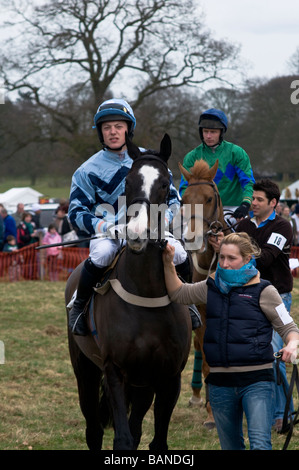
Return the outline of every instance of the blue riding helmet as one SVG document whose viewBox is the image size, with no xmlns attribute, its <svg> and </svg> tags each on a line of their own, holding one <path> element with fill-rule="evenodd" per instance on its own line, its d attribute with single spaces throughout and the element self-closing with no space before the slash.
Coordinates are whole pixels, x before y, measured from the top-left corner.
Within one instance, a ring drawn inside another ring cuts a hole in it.
<svg viewBox="0 0 299 470">
<path fill-rule="evenodd" d="M 201 140 L 203 140 L 202 130 L 203 128 L 210 129 L 221 129 L 222 133 L 221 131 L 219 142 L 223 141 L 223 135 L 227 130 L 228 124 L 228 120 L 224 112 L 216 108 L 212 108 L 205 111 L 200 115 L 199 120 L 199 132 Z"/>
<path fill-rule="evenodd" d="M 136 125 L 136 120 L 133 111 L 131 107 L 125 100 L 121 99 L 111 99 L 103 102 L 99 107 L 94 117 L 94 122 L 98 132 L 99 138 L 103 145 L 103 137 L 101 129 L 101 124 L 104 122 L 118 120 L 124 120 L 128 122 L 128 135 L 130 139 L 132 139 Z"/>
</svg>

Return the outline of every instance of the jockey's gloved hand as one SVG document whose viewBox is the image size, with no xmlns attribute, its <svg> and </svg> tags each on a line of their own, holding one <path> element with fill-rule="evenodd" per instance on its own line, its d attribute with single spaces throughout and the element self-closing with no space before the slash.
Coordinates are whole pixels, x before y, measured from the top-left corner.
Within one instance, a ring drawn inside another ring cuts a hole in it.
<svg viewBox="0 0 299 470">
<path fill-rule="evenodd" d="M 110 238 L 115 239 L 122 238 L 126 238 L 126 229 L 125 231 L 126 225 L 124 224 L 119 224 L 117 225 L 109 224 L 107 230 L 107 236 Z"/>
<path fill-rule="evenodd" d="M 233 215 L 237 219 L 245 218 L 249 212 L 250 204 L 246 202 L 242 202 L 242 203 L 235 211 Z"/>
</svg>

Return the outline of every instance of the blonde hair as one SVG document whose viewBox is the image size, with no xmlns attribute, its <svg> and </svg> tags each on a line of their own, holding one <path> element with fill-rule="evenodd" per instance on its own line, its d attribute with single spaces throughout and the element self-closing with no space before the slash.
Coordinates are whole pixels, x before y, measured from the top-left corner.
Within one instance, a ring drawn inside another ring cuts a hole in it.
<svg viewBox="0 0 299 470">
<path fill-rule="evenodd" d="M 240 232 L 238 233 L 232 233 L 228 235 L 223 238 L 220 244 L 220 249 L 223 244 L 233 244 L 238 246 L 241 255 L 244 260 L 247 256 L 256 258 L 261 255 L 261 250 L 255 242 L 246 232 Z"/>
</svg>

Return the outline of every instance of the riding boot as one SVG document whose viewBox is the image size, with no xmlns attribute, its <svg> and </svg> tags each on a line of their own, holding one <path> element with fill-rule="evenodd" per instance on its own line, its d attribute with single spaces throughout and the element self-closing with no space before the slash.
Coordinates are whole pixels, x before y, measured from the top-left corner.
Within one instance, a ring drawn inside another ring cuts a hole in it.
<svg viewBox="0 0 299 470">
<path fill-rule="evenodd" d="M 185 261 L 179 265 L 176 266 L 176 270 L 178 275 L 182 281 L 182 282 L 186 283 L 191 283 L 192 281 L 192 274 L 190 258 L 188 251 L 187 253 L 187 257 Z M 202 323 L 201 316 L 197 308 L 194 304 L 188 306 L 192 324 L 192 330 L 194 330 L 202 326 Z"/>
<path fill-rule="evenodd" d="M 69 314 L 69 327 L 73 334 L 83 336 L 87 335 L 89 331 L 86 323 L 85 312 L 85 307 L 93 292 L 93 289 L 99 281 L 106 268 L 99 268 L 95 266 L 89 258 L 85 262 L 82 269 L 77 290 L 76 298 L 74 302 L 73 306 Z"/>
</svg>

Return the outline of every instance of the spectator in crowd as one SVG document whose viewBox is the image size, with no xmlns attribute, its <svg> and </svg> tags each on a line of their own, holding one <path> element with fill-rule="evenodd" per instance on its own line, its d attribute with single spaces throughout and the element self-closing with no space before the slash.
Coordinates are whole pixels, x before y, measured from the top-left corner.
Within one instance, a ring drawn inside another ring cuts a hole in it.
<svg viewBox="0 0 299 470">
<path fill-rule="evenodd" d="M 22 220 L 22 216 L 24 212 L 24 204 L 20 202 L 20 203 L 17 204 L 17 208 L 16 212 L 12 214 L 12 216 L 14 219 L 16 223 L 16 227 L 18 227 L 18 226 Z"/>
<path fill-rule="evenodd" d="M 5 243 L 8 236 L 9 235 L 13 235 L 16 239 L 17 235 L 17 230 L 16 223 L 14 219 L 11 215 L 9 215 L 7 211 L 3 206 L 0 211 L 3 219 L 4 225 L 4 243 Z"/>
<path fill-rule="evenodd" d="M 275 210 L 276 214 L 280 216 L 282 216 L 283 210 L 285 208 L 285 204 L 281 202 L 278 202 L 276 207 Z"/>
<path fill-rule="evenodd" d="M 41 216 L 41 208 L 40 204 L 35 203 L 37 204 L 33 204 L 30 210 L 31 216 L 32 214 L 32 219 L 31 223 L 33 226 L 35 230 L 35 238 L 34 242 L 39 242 L 44 234 L 44 230 L 42 226 L 40 218 Z"/>
<path fill-rule="evenodd" d="M 294 214 L 292 215 L 292 219 L 295 221 L 296 225 L 296 239 L 294 244 L 295 246 L 299 246 L 299 204 L 296 204 L 295 208 L 294 209 Z"/>
<path fill-rule="evenodd" d="M 2 251 L 4 243 L 4 222 L 1 214 L 1 210 L 0 213 L 0 251 Z"/>
<path fill-rule="evenodd" d="M 283 208 L 281 216 L 290 222 L 293 232 L 293 245 L 296 245 L 297 233 L 296 221 L 295 221 L 293 217 L 291 217 L 289 205 L 285 205 L 285 207 Z"/>
<path fill-rule="evenodd" d="M 59 275 L 59 261 L 62 257 L 62 246 L 54 246 L 46 248 L 47 264 L 48 268 L 49 280 L 52 281 L 58 281 Z M 54 223 L 50 223 L 48 227 L 48 231 L 44 237 L 42 243 L 44 245 L 50 245 L 58 243 L 61 243 L 62 240 L 61 237 L 57 231 Z"/>
<path fill-rule="evenodd" d="M 32 222 L 31 222 L 35 229 L 40 229 L 44 228 L 41 226 L 40 218 L 41 212 L 41 208 L 40 204 L 33 204 L 30 210 L 30 211 L 32 214 Z"/>
<path fill-rule="evenodd" d="M 38 234 L 31 222 L 32 220 L 32 214 L 29 212 L 24 212 L 22 218 L 22 220 L 17 229 L 17 241 L 19 248 L 23 248 L 23 247 L 31 244 L 36 242 L 36 241 Z"/>
<path fill-rule="evenodd" d="M 12 235 L 8 235 L 5 243 L 3 248 L 3 252 L 12 252 L 19 249 L 18 248 L 16 237 Z"/>
<path fill-rule="evenodd" d="M 61 237 L 62 241 L 66 241 L 66 235 L 73 231 L 73 229 L 68 217 L 68 204 L 63 204 L 58 207 L 56 211 L 55 224 L 57 231 Z"/>
<path fill-rule="evenodd" d="M 10 282 L 12 282 L 19 281 L 21 277 L 21 268 L 23 261 L 23 256 L 20 254 L 16 254 L 10 257 L 9 256 L 8 274 Z M 18 247 L 16 238 L 12 235 L 8 235 L 7 240 L 4 246 L 3 251 L 4 252 L 11 253 L 16 252 L 18 251 Z"/>
</svg>

